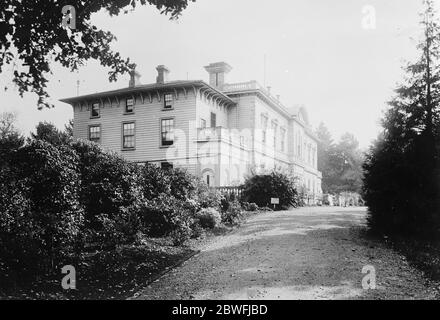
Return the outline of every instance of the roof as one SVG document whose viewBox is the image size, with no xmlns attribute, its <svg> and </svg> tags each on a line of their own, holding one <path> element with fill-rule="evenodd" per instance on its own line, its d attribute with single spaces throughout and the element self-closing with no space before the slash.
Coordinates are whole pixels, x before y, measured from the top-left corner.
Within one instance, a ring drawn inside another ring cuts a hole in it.
<svg viewBox="0 0 440 320">
<path fill-rule="evenodd" d="M 173 89 L 181 87 L 190 88 L 205 88 L 213 92 L 217 96 L 229 104 L 235 105 L 235 102 L 225 94 L 201 80 L 180 80 L 178 81 L 173 81 L 167 82 L 163 84 L 157 83 L 143 85 L 139 85 L 132 87 L 128 87 L 115 90 L 101 92 L 68 98 L 60 99 L 61 102 L 64 102 L 72 105 L 77 102 L 90 100 L 104 98 L 109 96 L 128 95 L 141 92 L 156 91 L 161 91 Z"/>
</svg>

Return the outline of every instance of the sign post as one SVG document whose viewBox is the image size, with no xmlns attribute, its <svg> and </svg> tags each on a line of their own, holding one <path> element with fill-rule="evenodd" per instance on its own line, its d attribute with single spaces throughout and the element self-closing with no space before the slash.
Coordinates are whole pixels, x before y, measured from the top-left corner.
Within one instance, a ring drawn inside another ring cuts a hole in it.
<svg viewBox="0 0 440 320">
<path fill-rule="evenodd" d="M 276 205 L 279 205 L 279 198 L 271 198 L 271 205 L 272 203 L 274 207 L 274 211 L 276 209 Z"/>
</svg>

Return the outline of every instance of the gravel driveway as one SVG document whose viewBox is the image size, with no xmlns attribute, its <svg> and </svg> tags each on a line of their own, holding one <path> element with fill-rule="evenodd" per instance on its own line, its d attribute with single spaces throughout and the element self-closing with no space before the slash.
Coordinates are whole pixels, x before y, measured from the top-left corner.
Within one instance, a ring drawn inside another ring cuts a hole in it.
<svg viewBox="0 0 440 320">
<path fill-rule="evenodd" d="M 244 225 L 230 234 L 215 238 L 200 248 L 202 252 L 143 290 L 136 299 L 329 299 L 435 299 L 435 284 L 427 281 L 421 272 L 410 266 L 403 256 L 389 249 L 380 242 L 366 239 L 364 232 L 366 212 L 364 208 L 355 208 L 323 207 L 295 209 L 290 211 L 263 213 L 250 217 Z M 362 290 L 362 280 L 365 275 L 362 271 L 364 266 L 372 266 L 376 269 L 377 288 L 373 290 Z"/>
</svg>

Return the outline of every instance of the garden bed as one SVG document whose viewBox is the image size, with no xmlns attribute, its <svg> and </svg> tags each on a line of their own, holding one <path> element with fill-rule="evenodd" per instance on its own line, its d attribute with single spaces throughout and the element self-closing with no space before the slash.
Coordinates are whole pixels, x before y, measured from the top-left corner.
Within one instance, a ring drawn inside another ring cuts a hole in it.
<svg viewBox="0 0 440 320">
<path fill-rule="evenodd" d="M 76 290 L 64 290 L 61 286 L 61 280 L 65 275 L 61 271 L 57 274 L 47 275 L 38 280 L 29 281 L 8 278 L 1 280 L 0 299 L 126 299 L 147 284 L 149 280 L 157 276 L 183 259 L 193 254 L 194 250 L 188 246 L 173 246 L 171 239 L 149 239 L 140 245 L 122 246 L 116 249 L 108 251 L 99 251 L 86 253 L 71 263 L 76 269 Z"/>
</svg>

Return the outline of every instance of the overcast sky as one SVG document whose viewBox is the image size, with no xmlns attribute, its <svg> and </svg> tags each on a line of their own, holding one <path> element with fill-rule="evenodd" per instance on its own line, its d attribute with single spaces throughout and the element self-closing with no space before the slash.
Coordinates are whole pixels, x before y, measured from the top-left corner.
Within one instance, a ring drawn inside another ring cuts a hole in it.
<svg viewBox="0 0 440 320">
<path fill-rule="evenodd" d="M 321 122 L 325 123 L 336 140 L 345 132 L 352 132 L 358 139 L 362 147 L 367 147 L 381 129 L 378 122 L 395 85 L 402 77 L 401 67 L 406 60 L 412 60 L 416 57 L 415 42 L 420 33 L 418 12 L 421 8 L 421 0 L 273 0 L 269 1 L 253 0 L 198 0 L 189 6 L 177 22 L 160 15 L 152 6 L 139 7 L 129 14 L 110 18 L 105 12 L 94 15 L 92 23 L 115 34 L 118 39 L 113 48 L 136 62 L 144 84 L 155 81 L 157 64 L 166 64 L 171 70 L 171 79 L 209 79 L 203 67 L 212 62 L 227 61 L 233 68 L 227 79 L 229 83 L 254 80 L 264 83 L 264 54 L 267 58 L 266 85 L 271 85 L 273 94 L 279 94 L 283 103 L 287 106 L 302 104 L 306 106 L 312 124 L 315 128 Z M 56 100 L 66 97 L 76 96 L 76 80 L 81 80 L 80 95 L 128 86 L 128 77 L 121 77 L 117 83 L 108 83 L 107 70 L 95 62 L 90 62 L 76 73 L 71 73 L 54 63 L 48 87 L 55 109 L 38 111 L 36 107 L 36 96 L 29 94 L 22 99 L 18 97 L 17 91 L 11 84 L 12 70 L 7 68 L 0 76 L 0 87 L 9 86 L 9 91 L 0 91 L 0 111 L 17 111 L 20 129 L 27 134 L 41 120 L 51 121 L 61 128 L 73 115 L 71 107 Z M 376 12 L 376 29 L 363 29 L 364 6 L 373 6 Z"/>
</svg>

